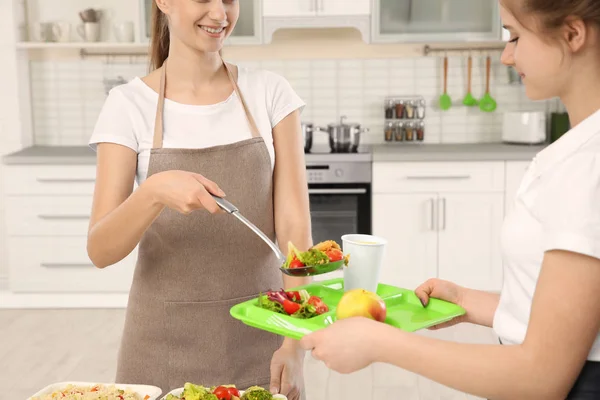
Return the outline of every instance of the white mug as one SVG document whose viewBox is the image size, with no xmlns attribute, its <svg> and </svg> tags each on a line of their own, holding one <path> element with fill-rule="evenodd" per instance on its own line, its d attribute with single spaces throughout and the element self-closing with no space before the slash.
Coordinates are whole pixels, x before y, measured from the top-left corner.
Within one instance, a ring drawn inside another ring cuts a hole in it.
<svg viewBox="0 0 600 400">
<path fill-rule="evenodd" d="M 59 22 L 53 24 L 52 29 L 54 36 L 55 40 L 59 42 L 69 42 L 71 39 L 71 27 L 70 23 L 66 22 Z"/>
<path fill-rule="evenodd" d="M 55 41 L 54 24 L 50 22 L 40 22 L 34 26 L 34 36 L 37 41 L 44 42 L 51 42 Z"/>
<path fill-rule="evenodd" d="M 343 247 L 343 253 L 350 256 L 348 266 L 344 268 L 344 291 L 361 288 L 376 293 L 378 286 L 382 268 L 385 247 L 387 240 L 372 235 L 356 234 L 342 235 Z"/>
<path fill-rule="evenodd" d="M 131 22 L 123 22 L 119 24 L 116 24 L 114 28 L 115 36 L 118 42 L 134 42 L 134 24 Z"/>
<path fill-rule="evenodd" d="M 84 41 L 91 42 L 98 42 L 100 39 L 101 27 L 100 23 L 94 22 L 87 22 L 77 27 L 77 31 Z"/>
</svg>

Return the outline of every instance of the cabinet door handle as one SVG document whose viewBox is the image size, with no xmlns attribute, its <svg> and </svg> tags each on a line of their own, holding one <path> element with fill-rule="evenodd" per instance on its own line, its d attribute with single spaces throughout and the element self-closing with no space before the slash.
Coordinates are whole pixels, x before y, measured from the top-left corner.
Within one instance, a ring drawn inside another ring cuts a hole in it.
<svg viewBox="0 0 600 400">
<path fill-rule="evenodd" d="M 42 267 L 49 268 L 70 267 L 71 268 L 85 268 L 94 267 L 94 265 L 90 263 L 42 263 L 40 264 Z"/>
<path fill-rule="evenodd" d="M 92 217 L 89 215 L 57 215 L 41 214 L 37 216 L 39 219 L 48 220 L 88 220 Z"/>
<path fill-rule="evenodd" d="M 406 178 L 404 179 L 411 180 L 466 180 L 471 178 L 471 176 L 469 175 L 456 175 L 454 176 L 450 175 L 446 176 L 442 175 L 436 176 L 424 175 L 420 175 L 422 176 L 406 176 Z"/>
<path fill-rule="evenodd" d="M 95 182 L 95 178 L 79 178 L 81 179 L 73 178 L 37 178 L 36 180 L 41 183 L 91 183 Z"/>
<path fill-rule="evenodd" d="M 437 200 L 439 201 L 437 202 L 441 203 L 441 207 L 438 206 L 441 211 L 439 211 L 439 213 L 441 217 L 440 230 L 444 231 L 446 228 L 446 200 L 445 198 L 441 198 Z"/>
<path fill-rule="evenodd" d="M 435 202 L 433 198 L 428 201 L 429 205 L 429 230 L 434 231 L 435 231 Z"/>
</svg>

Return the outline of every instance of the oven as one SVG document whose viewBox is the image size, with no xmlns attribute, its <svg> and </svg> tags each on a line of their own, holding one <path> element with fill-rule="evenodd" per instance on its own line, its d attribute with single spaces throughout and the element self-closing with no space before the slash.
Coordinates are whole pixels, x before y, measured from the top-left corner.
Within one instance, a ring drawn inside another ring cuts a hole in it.
<svg viewBox="0 0 600 400">
<path fill-rule="evenodd" d="M 348 157 L 348 161 L 342 162 L 319 160 L 313 161 L 308 156 L 306 165 L 310 203 L 313 242 L 316 243 L 327 240 L 334 240 L 342 245 L 341 237 L 346 234 L 356 233 L 367 234 L 372 234 L 371 207 L 371 161 L 352 161 L 352 157 Z"/>
</svg>

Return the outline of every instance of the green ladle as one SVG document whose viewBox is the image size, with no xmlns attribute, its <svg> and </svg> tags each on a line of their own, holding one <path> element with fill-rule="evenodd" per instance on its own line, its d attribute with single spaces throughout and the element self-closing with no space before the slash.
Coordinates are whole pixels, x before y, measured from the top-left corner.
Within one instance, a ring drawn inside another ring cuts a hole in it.
<svg viewBox="0 0 600 400">
<path fill-rule="evenodd" d="M 448 59 L 446 55 L 444 58 L 444 91 L 442 95 L 440 96 L 439 103 L 440 109 L 444 110 L 448 110 L 452 105 L 452 101 L 450 97 L 447 92 L 447 86 L 448 64 Z"/>
<path fill-rule="evenodd" d="M 491 57 L 488 55 L 486 65 L 486 91 L 484 95 L 480 101 L 479 108 L 480 106 L 481 111 L 488 112 L 494 112 L 497 106 L 496 102 L 490 94 L 490 81 L 491 61 Z"/>
<path fill-rule="evenodd" d="M 477 105 L 477 99 L 473 96 L 471 92 L 472 88 L 472 58 L 469 54 L 468 61 L 468 85 L 467 92 L 464 99 L 463 100 L 463 104 L 466 106 L 473 106 Z"/>
</svg>

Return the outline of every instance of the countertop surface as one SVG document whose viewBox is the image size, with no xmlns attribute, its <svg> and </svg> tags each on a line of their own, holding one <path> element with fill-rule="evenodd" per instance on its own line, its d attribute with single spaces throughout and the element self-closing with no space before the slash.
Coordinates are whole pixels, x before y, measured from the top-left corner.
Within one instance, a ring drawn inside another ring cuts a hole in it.
<svg viewBox="0 0 600 400">
<path fill-rule="evenodd" d="M 413 144 L 391 143 L 389 144 L 381 144 L 365 147 L 366 154 L 361 154 L 358 159 L 356 155 L 346 154 L 311 154 L 306 156 L 307 162 L 316 161 L 323 162 L 330 160 L 344 161 L 354 158 L 364 161 L 382 162 L 425 161 L 529 161 L 547 145 L 518 145 L 498 143 L 463 144 Z M 96 153 L 89 146 L 34 146 L 7 155 L 2 158 L 5 165 L 51 165 L 96 164 Z"/>
</svg>

